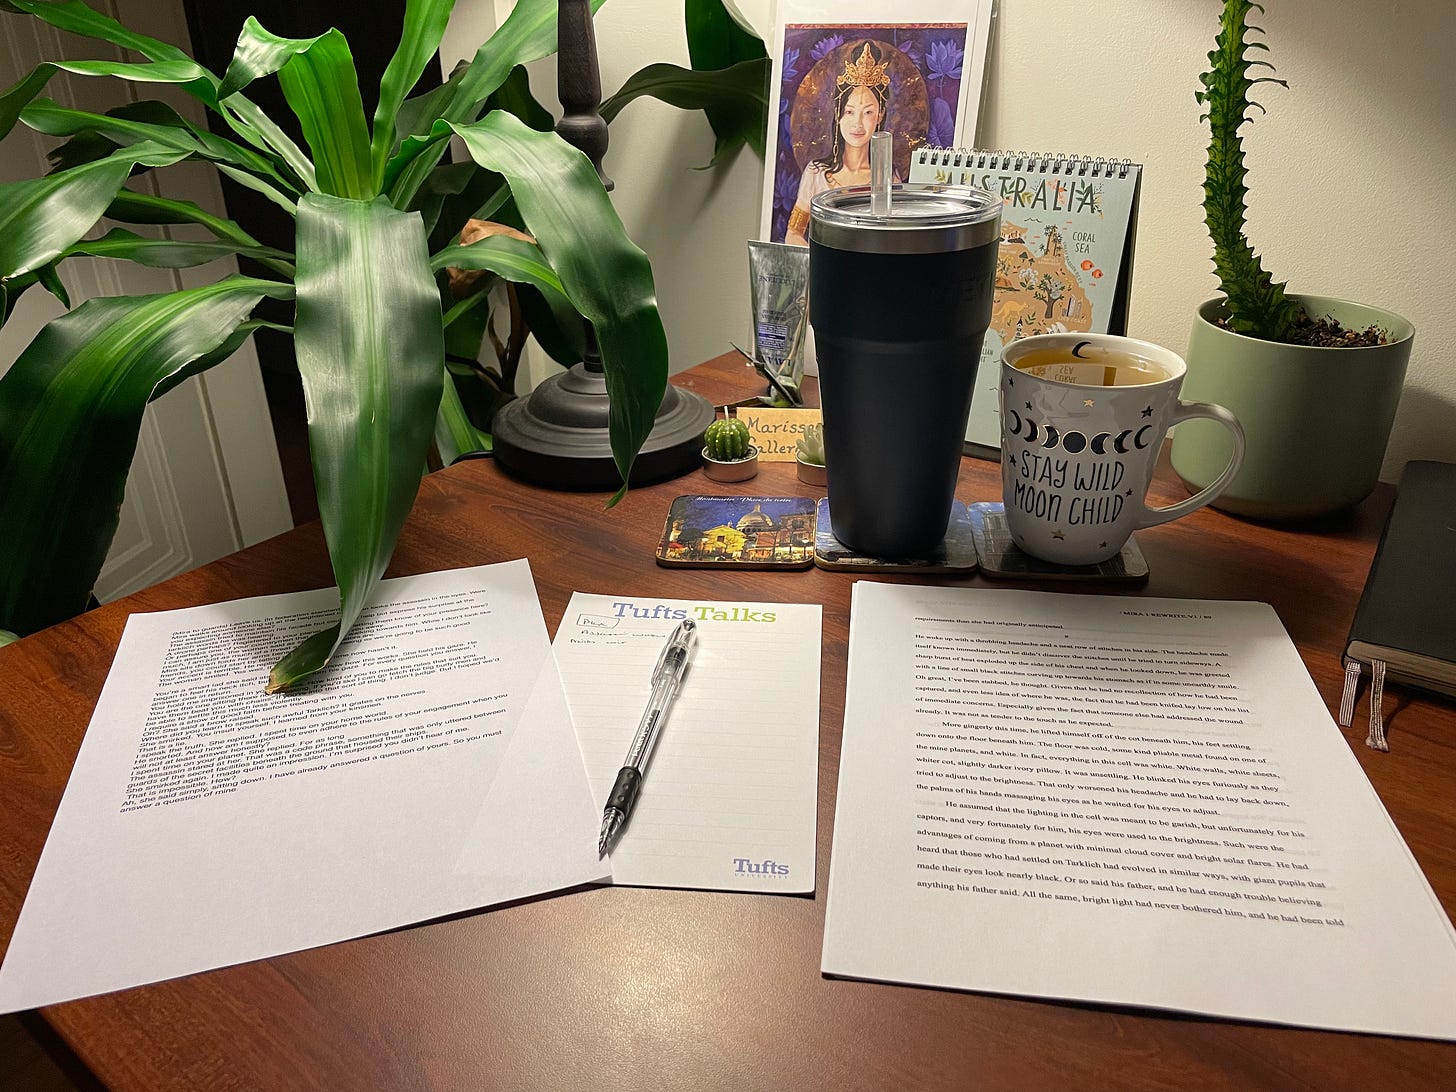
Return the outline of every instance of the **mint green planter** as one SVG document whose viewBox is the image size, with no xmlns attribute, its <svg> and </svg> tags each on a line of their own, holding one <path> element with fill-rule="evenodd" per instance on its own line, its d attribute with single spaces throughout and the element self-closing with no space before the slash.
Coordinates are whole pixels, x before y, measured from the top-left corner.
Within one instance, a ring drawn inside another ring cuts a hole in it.
<svg viewBox="0 0 1456 1092">
<path fill-rule="evenodd" d="M 1388 311 L 1321 296 L 1299 295 L 1311 316 L 1331 315 L 1350 329 L 1373 324 L 1388 331 L 1387 345 L 1355 348 L 1326 348 L 1273 343 L 1230 332 L 1215 324 L 1224 312 L 1221 296 L 1199 307 L 1188 347 L 1183 399 L 1219 403 L 1233 412 L 1242 423 L 1248 444 L 1242 468 L 1212 506 L 1234 514 L 1268 520 L 1303 520 L 1336 513 L 1361 502 L 1375 487 L 1402 389 L 1414 335 L 1413 324 Z M 1229 461 L 1231 441 L 1225 429 L 1197 419 L 1177 426 L 1171 454 L 1173 468 L 1190 490 L 1201 490 L 1216 478 Z"/>
</svg>

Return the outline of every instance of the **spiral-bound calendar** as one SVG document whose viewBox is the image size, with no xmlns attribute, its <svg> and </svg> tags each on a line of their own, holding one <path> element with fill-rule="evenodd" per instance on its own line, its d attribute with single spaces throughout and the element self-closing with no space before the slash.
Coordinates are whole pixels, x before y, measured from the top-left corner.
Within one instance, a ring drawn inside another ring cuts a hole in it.
<svg viewBox="0 0 1456 1092">
<path fill-rule="evenodd" d="M 992 319 L 982 349 L 966 443 L 968 452 L 993 457 L 999 452 L 998 363 L 1002 347 L 1012 340 L 1034 334 L 1061 331 L 1126 333 L 1141 167 L 1128 161 L 1067 155 L 926 148 L 913 153 L 908 182 L 975 187 L 999 195 L 1004 200 Z"/>
</svg>

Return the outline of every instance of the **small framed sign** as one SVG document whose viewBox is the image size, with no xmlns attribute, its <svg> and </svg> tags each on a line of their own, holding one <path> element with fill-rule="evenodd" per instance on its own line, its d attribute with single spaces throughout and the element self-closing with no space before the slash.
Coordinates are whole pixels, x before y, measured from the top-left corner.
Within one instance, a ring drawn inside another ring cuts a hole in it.
<svg viewBox="0 0 1456 1092">
<path fill-rule="evenodd" d="M 795 462 L 798 440 L 807 426 L 822 423 L 822 412 L 817 409 L 791 409 L 741 406 L 736 411 L 736 417 L 748 427 L 751 442 L 758 448 L 761 461 Z"/>
</svg>

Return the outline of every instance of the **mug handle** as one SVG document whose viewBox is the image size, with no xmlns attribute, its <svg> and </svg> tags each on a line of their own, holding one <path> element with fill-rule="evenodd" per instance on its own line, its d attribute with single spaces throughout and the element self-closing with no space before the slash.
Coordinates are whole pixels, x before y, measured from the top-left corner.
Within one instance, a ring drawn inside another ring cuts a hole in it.
<svg viewBox="0 0 1456 1092">
<path fill-rule="evenodd" d="M 1186 402 L 1179 400 L 1169 424 L 1169 428 L 1183 421 L 1200 418 L 1210 419 L 1224 426 L 1231 434 L 1233 449 L 1231 460 L 1219 477 L 1198 493 L 1172 505 L 1154 508 L 1143 506 L 1143 515 L 1137 526 L 1137 530 L 1159 525 L 1189 514 L 1206 505 L 1218 496 L 1229 484 L 1240 468 L 1245 451 L 1245 437 L 1241 424 L 1229 410 L 1214 403 Z"/>
</svg>

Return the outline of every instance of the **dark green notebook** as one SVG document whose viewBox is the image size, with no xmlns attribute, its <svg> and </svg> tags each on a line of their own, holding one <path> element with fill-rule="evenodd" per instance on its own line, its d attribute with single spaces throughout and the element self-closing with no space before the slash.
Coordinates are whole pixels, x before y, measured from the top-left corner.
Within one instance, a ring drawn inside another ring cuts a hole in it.
<svg viewBox="0 0 1456 1092">
<path fill-rule="evenodd" d="M 1367 744 L 1386 750 L 1380 710 L 1381 689 L 1386 679 L 1456 696 L 1456 464 L 1414 460 L 1406 465 L 1392 511 L 1377 549 L 1348 637 L 1345 655 L 1346 683 L 1339 721 L 1346 726 L 1352 719 L 1355 688 L 1367 667 L 1372 677 L 1371 733 Z"/>
<path fill-rule="evenodd" d="M 1387 664 L 1387 677 L 1456 695 L 1456 464 L 1412 460 L 1403 473 L 1395 503 L 1379 545 L 1349 635 L 1346 657 L 1367 664 L 1378 658 Z"/>
</svg>

